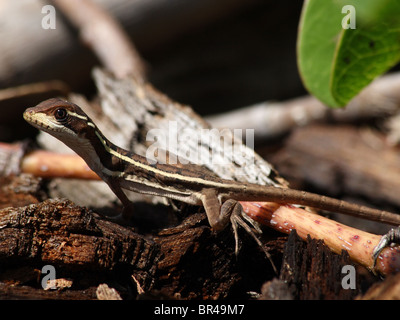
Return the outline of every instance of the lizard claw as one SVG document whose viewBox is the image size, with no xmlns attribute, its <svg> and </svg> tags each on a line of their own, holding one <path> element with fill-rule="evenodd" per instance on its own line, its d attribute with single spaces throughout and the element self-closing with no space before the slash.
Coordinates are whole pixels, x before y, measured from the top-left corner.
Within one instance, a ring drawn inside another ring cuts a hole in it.
<svg viewBox="0 0 400 320">
<path fill-rule="evenodd" d="M 381 237 L 381 239 L 376 247 L 374 248 L 373 253 L 373 268 L 374 270 L 379 256 L 381 252 L 384 248 L 389 246 L 392 244 L 400 244 L 400 227 L 396 228 L 394 228 Z"/>
<path fill-rule="evenodd" d="M 257 237 L 255 233 L 261 234 L 262 232 L 258 225 L 254 223 L 254 221 L 246 215 L 243 214 L 243 209 L 240 203 L 238 201 L 233 209 L 231 214 L 230 219 L 234 234 L 235 242 L 235 255 L 238 256 L 239 250 L 239 245 L 238 226 L 240 225 L 247 233 L 251 235 L 258 245 L 263 251 L 270 262 L 275 273 L 279 274 L 270 254 L 269 253 L 262 244 L 258 237 Z M 244 219 L 253 226 L 254 230 L 243 220 Z"/>
</svg>

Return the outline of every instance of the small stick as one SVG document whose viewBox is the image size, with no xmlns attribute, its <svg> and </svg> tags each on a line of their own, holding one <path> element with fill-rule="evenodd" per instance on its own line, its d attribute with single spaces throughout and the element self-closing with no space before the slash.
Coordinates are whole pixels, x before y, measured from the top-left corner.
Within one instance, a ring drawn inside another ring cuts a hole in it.
<svg viewBox="0 0 400 320">
<path fill-rule="evenodd" d="M 55 80 L 50 81 L 39 82 L 21 85 L 19 86 L 2 89 L 0 91 L 0 100 L 6 100 L 13 99 L 36 94 L 41 94 L 54 91 L 61 94 L 65 94 L 70 91 L 67 85 L 61 81 Z"/>
<path fill-rule="evenodd" d="M 82 158 L 74 154 L 60 154 L 47 151 L 38 150 L 27 154 L 21 161 L 21 172 L 28 173 L 45 178 L 53 178 L 57 177 L 96 180 L 100 180 L 97 174 L 89 168 Z"/>
<path fill-rule="evenodd" d="M 75 154 L 61 154 L 48 151 L 38 150 L 27 153 L 26 150 L 26 144 L 22 143 L 9 144 L 0 142 L 0 175 L 7 175 L 23 173 L 28 173 L 38 177 L 47 178 L 70 178 L 96 180 L 100 180 L 97 174 L 93 172 L 81 158 Z"/>
<path fill-rule="evenodd" d="M 92 1 L 86 0 L 52 0 L 55 4 L 79 30 L 82 39 L 84 43 L 90 46 L 105 67 L 109 70 L 113 72 L 116 77 L 121 78 L 128 76 L 133 76 L 137 79 L 144 79 L 144 63 L 127 35 L 117 21 L 110 16 L 105 10 Z"/>
<path fill-rule="evenodd" d="M 400 99 L 400 72 L 386 75 L 375 80 L 348 104 L 345 109 L 332 109 L 328 108 L 321 102 L 314 97 L 310 96 L 299 97 L 281 102 L 262 102 L 255 105 L 245 107 L 225 113 L 206 117 L 206 119 L 213 127 L 220 128 L 228 127 L 234 129 L 242 128 L 243 129 L 250 128 L 254 129 L 258 139 L 272 138 L 286 133 L 299 126 L 303 126 L 316 121 L 320 122 L 325 121 L 349 122 L 361 119 L 394 115 L 399 111 Z"/>
<path fill-rule="evenodd" d="M 373 234 L 350 227 L 300 208 L 289 205 L 285 206 L 267 202 L 263 203 L 241 202 L 245 213 L 251 218 L 280 232 L 288 234 L 294 229 L 303 240 L 306 240 L 308 233 L 312 238 L 323 239 L 326 245 L 334 252 L 339 253 L 345 249 L 353 260 L 375 272 L 385 275 L 400 271 L 400 246 L 390 247 L 383 249 L 374 268 L 373 251 L 382 236 Z"/>
</svg>

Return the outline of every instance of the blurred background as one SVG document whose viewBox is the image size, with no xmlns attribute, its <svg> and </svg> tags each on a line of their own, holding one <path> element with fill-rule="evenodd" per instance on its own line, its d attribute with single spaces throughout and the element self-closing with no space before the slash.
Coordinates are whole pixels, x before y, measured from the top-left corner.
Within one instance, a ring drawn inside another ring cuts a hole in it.
<svg viewBox="0 0 400 320">
<path fill-rule="evenodd" d="M 216 113 L 269 100 L 282 100 L 301 95 L 305 92 L 298 75 L 296 63 L 296 36 L 302 1 L 234 0 L 93 0 L 109 11 L 122 24 L 145 61 L 149 80 L 158 89 L 180 103 L 191 105 L 197 112 L 203 115 Z M 92 52 L 80 42 L 78 33 L 58 11 L 56 30 L 43 30 L 40 24 L 44 15 L 41 10 L 47 1 L 18 0 L 1 0 L 0 8 L 0 89 L 46 80 L 61 80 L 73 90 L 91 97 L 96 92 L 91 77 L 91 69 L 99 64 Z M 0 101 L 0 141 L 11 141 L 24 137 L 28 126 L 21 122 L 20 116 L 25 107 L 31 106 L 33 100 L 30 96 L 29 105 L 14 104 L 8 99 Z M 44 98 L 37 96 L 37 103 Z"/>
</svg>

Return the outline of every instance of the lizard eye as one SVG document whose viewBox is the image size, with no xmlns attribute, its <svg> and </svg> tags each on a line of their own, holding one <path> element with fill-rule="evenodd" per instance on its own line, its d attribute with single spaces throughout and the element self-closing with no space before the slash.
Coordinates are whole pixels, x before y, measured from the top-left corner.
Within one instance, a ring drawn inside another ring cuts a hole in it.
<svg viewBox="0 0 400 320">
<path fill-rule="evenodd" d="M 63 108 L 58 108 L 60 109 L 56 109 L 54 113 L 54 117 L 58 120 L 61 121 L 65 121 L 67 119 L 68 115 L 67 110 Z"/>
</svg>

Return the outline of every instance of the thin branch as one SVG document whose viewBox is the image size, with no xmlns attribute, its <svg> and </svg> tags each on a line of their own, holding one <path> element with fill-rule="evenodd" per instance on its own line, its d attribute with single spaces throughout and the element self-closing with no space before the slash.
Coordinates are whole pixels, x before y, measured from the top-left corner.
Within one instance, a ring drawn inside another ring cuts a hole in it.
<svg viewBox="0 0 400 320">
<path fill-rule="evenodd" d="M 21 172 L 28 173 L 45 178 L 73 178 L 95 180 L 100 180 L 96 173 L 89 169 L 89 168 L 82 158 L 74 154 L 59 154 L 47 151 L 38 150 L 27 154 L 21 161 Z"/>
<path fill-rule="evenodd" d="M 0 91 L 0 100 L 7 100 L 17 98 L 19 98 L 30 95 L 47 93 L 48 92 L 55 91 L 65 95 L 70 91 L 67 85 L 61 81 L 53 80 L 54 81 L 49 81 L 33 83 L 23 85 L 19 86 L 2 89 Z"/>
<path fill-rule="evenodd" d="M 306 240 L 308 233 L 311 238 L 319 239 L 323 239 L 326 245 L 334 252 L 340 254 L 342 250 L 346 250 L 352 259 L 362 265 L 370 269 L 383 275 L 394 273 L 400 271 L 400 246 L 390 247 L 383 249 L 379 256 L 376 267 L 374 269 L 373 251 L 381 239 L 381 235 L 376 235 L 347 226 L 303 209 L 291 206 L 280 206 L 274 203 L 263 203 L 241 202 L 245 212 L 249 216 L 253 219 L 278 231 L 289 234 L 294 228 L 301 239 Z"/>
<path fill-rule="evenodd" d="M 265 102 L 243 108 L 222 114 L 208 117 L 207 119 L 213 127 L 226 127 L 238 129 L 239 128 L 245 129 L 250 128 L 254 129 L 257 138 L 272 138 L 288 132 L 297 126 L 303 126 L 315 121 L 333 120 L 343 122 L 355 121 L 359 119 L 392 115 L 399 111 L 400 101 L 400 73 L 394 73 L 382 77 L 376 80 L 362 92 L 357 96 L 343 109 L 330 109 L 314 97 L 308 96 L 297 98 L 282 102 Z"/>
<path fill-rule="evenodd" d="M 139 54 L 127 35 L 117 21 L 110 16 L 107 12 L 96 4 L 89 0 L 52 0 L 56 5 L 70 20 L 80 31 L 81 37 L 84 43 L 90 46 L 105 67 L 115 74 L 116 77 L 121 78 L 129 76 L 133 76 L 137 79 L 144 79 L 144 64 Z"/>
</svg>

